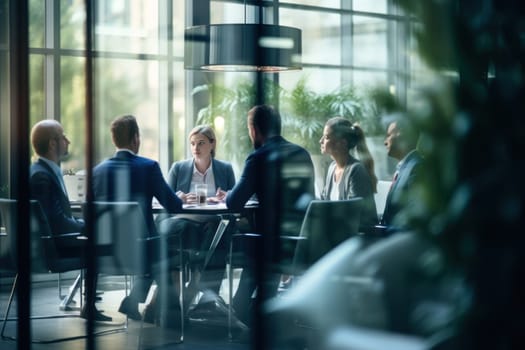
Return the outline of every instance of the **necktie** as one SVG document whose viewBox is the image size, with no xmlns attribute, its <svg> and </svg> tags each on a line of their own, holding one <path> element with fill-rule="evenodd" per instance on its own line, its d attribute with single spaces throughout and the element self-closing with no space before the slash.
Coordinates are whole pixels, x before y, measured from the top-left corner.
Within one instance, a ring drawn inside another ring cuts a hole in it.
<svg viewBox="0 0 525 350">
<path fill-rule="evenodd" d="M 390 191 L 397 180 L 397 179 L 399 175 L 399 171 L 395 170 L 397 171 L 394 173 L 393 179 L 391 183 L 391 185 L 389 191 L 390 193 Z"/>
</svg>

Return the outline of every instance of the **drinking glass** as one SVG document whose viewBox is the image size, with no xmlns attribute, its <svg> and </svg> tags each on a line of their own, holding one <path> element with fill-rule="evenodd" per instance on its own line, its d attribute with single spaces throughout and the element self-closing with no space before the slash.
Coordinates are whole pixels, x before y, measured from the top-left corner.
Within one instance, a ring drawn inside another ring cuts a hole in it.
<svg viewBox="0 0 525 350">
<path fill-rule="evenodd" d="M 196 184 L 195 187 L 195 192 L 197 200 L 197 204 L 200 205 L 204 205 L 206 204 L 207 188 L 207 184 Z"/>
</svg>

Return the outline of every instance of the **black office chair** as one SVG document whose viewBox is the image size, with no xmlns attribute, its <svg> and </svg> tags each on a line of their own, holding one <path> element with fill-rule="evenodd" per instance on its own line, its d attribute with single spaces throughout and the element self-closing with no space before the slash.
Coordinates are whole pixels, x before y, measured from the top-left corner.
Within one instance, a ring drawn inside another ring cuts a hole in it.
<svg viewBox="0 0 525 350">
<path fill-rule="evenodd" d="M 358 234 L 362 207 L 362 198 L 358 197 L 346 200 L 314 200 L 310 202 L 301 227 L 300 233 L 300 237 L 305 238 L 298 241 L 295 252 L 292 270 L 294 274 L 300 274 L 306 270 L 323 256 L 345 240 Z"/>
<path fill-rule="evenodd" d="M 167 242 L 166 237 L 157 235 L 153 236 L 149 235 L 148 230 L 142 210 L 137 202 L 92 202 L 95 223 L 94 228 L 94 234 L 96 247 L 99 254 L 97 261 L 97 272 L 112 275 L 152 276 L 157 280 L 162 279 L 161 287 L 166 289 L 170 271 L 175 269 L 179 270 L 179 280 L 180 286 L 184 286 L 184 270 L 189 260 L 184 251 L 176 256 L 167 256 Z M 180 343 L 184 338 L 184 289 L 180 288 L 179 301 L 181 309 L 180 322 Z M 141 329 L 139 337 L 139 347 L 141 346 L 144 315 L 142 313 Z M 178 246 L 181 246 L 180 237 L 173 237 L 169 237 L 178 241 Z M 83 207 L 85 211 L 90 204 L 86 203 Z"/>
<path fill-rule="evenodd" d="M 56 248 L 58 240 L 65 242 L 76 239 L 82 234 L 78 233 L 55 235 L 51 233 L 49 225 L 42 209 L 37 201 L 32 200 L 30 203 L 30 216 L 31 271 L 34 273 L 59 273 L 84 269 L 85 267 L 85 260 L 82 256 L 74 257 L 64 257 L 60 255 Z M 15 275 L 4 318 L 1 333 L 1 338 L 15 340 L 16 338 L 5 335 L 5 329 L 8 321 L 16 321 L 17 319 L 9 319 L 9 314 L 17 285 L 17 260 L 16 256 L 17 248 L 17 201 L 10 199 L 0 199 L 0 212 L 6 232 L 1 238 L 2 246 L 0 250 L 2 254 L 0 261 L 2 261 L 2 268 L 7 269 L 16 274 Z M 85 338 L 85 335 L 45 340 L 34 340 L 33 343 L 50 343 Z M 80 314 L 57 314 L 59 315 L 39 316 L 34 316 L 30 319 L 64 318 L 71 317 L 80 317 Z M 107 334 L 107 331 L 95 333 L 95 335 Z"/>
</svg>

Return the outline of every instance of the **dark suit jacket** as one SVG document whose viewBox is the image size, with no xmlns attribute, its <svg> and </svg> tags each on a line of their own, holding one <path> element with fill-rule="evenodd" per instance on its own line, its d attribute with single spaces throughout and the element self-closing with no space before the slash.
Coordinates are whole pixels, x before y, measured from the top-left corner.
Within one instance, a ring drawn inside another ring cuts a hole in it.
<svg viewBox="0 0 525 350">
<path fill-rule="evenodd" d="M 69 199 L 63 191 L 60 183 L 56 175 L 50 166 L 40 159 L 31 165 L 30 170 L 30 194 L 32 199 L 38 200 L 48 220 L 52 233 L 59 234 L 77 232 L 81 232 L 84 227 L 84 220 L 73 217 L 70 205 Z"/>
<path fill-rule="evenodd" d="M 423 159 L 419 153 L 414 150 L 406 156 L 398 170 L 397 180 L 393 184 L 386 198 L 386 202 L 381 224 L 387 226 L 395 226 L 394 218 L 405 206 L 409 204 L 409 193 L 411 188 L 416 181 Z"/>
<path fill-rule="evenodd" d="M 166 182 L 164 178 L 157 162 L 147 158 L 138 156 L 126 151 L 118 151 L 115 156 L 102 162 L 93 169 L 93 188 L 95 200 L 100 201 L 134 201 L 139 203 L 143 213 L 151 235 L 156 234 L 156 230 L 153 219 L 152 204 L 152 198 L 155 197 L 159 202 L 168 212 L 173 213 L 180 212 L 182 208 L 182 202 L 176 195 Z"/>
<path fill-rule="evenodd" d="M 274 220 L 278 219 L 284 210 L 281 200 L 285 199 L 285 192 L 290 189 L 283 182 L 283 170 L 285 166 L 291 166 L 309 175 L 307 186 L 303 194 L 307 194 L 310 199 L 314 198 L 314 168 L 309 153 L 303 148 L 286 140 L 280 136 L 269 138 L 266 143 L 247 157 L 242 175 L 234 187 L 227 195 L 226 202 L 228 208 L 241 211 L 248 200 L 255 194 L 259 202 L 259 208 L 256 214 L 256 230 L 262 233 L 276 229 Z M 304 209 L 306 209 L 307 204 L 305 200 Z"/>
<path fill-rule="evenodd" d="M 175 162 L 170 169 L 168 176 L 168 183 L 174 191 L 182 191 L 186 193 L 190 192 L 194 166 L 194 161 L 192 157 L 191 159 Z M 230 190 L 235 184 L 235 177 L 231 164 L 226 162 L 215 159 L 212 159 L 212 166 L 214 177 L 215 185 L 223 190 Z"/>
</svg>

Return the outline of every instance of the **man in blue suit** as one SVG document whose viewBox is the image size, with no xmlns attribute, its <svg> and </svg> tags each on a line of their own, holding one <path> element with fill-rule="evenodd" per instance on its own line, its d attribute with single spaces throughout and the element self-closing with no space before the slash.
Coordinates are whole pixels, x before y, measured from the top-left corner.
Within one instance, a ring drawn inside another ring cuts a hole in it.
<svg viewBox="0 0 525 350">
<path fill-rule="evenodd" d="M 302 197 L 305 209 L 310 199 L 314 199 L 314 168 L 309 154 L 304 148 L 289 142 L 281 136 L 281 118 L 279 112 L 271 106 L 265 105 L 259 105 L 252 108 L 248 113 L 247 121 L 249 136 L 255 149 L 246 159 L 242 175 L 232 190 L 228 192 L 222 192 L 219 197 L 225 197 L 227 207 L 241 212 L 248 199 L 255 195 L 258 200 L 259 204 L 255 217 L 255 232 L 263 234 L 262 246 L 259 242 L 245 246 L 248 261 L 243 270 L 237 291 L 234 297 L 233 304 L 236 314 L 241 321 L 250 324 L 252 320 L 252 312 L 251 297 L 256 288 L 262 286 L 259 282 L 264 282 L 264 287 L 257 290 L 259 301 L 276 295 L 280 275 L 263 275 L 261 268 L 263 262 L 269 262 L 279 254 L 274 248 L 279 244 L 278 236 L 281 229 L 280 225 L 285 215 L 289 214 L 289 208 L 284 195 L 289 190 L 282 181 L 284 169 L 306 172 L 310 177 L 306 187 L 298 197 Z"/>
<path fill-rule="evenodd" d="M 31 131 L 31 140 L 33 149 L 38 157 L 37 161 L 30 166 L 30 193 L 32 198 L 38 201 L 46 216 L 52 233 L 57 235 L 66 233 L 83 232 L 85 224 L 82 219 L 73 217 L 60 166 L 61 159 L 67 155 L 70 142 L 64 133 L 63 127 L 57 120 L 42 120 L 34 125 Z M 85 251 L 85 242 L 75 238 L 70 240 L 58 240 L 57 250 L 60 255 L 77 257 L 83 255 Z M 95 321 L 110 321 L 113 319 L 97 311 L 93 303 Z M 86 304 L 81 314 L 84 318 L 87 314 Z"/>
<path fill-rule="evenodd" d="M 401 114 L 392 115 L 387 128 L 387 134 L 384 142 L 388 156 L 395 158 L 398 162 L 390 190 L 387 196 L 384 212 L 381 220 L 381 224 L 387 226 L 387 231 L 394 231 L 404 227 L 406 224 L 402 209 L 414 204 L 410 199 L 410 192 L 414 187 L 423 162 L 423 158 L 416 149 L 419 138 L 419 133 L 415 127 L 407 118 Z"/>
<path fill-rule="evenodd" d="M 154 196 L 158 201 L 168 212 L 173 213 L 182 212 L 182 201 L 173 191 L 166 182 L 159 167 L 158 162 L 138 155 L 141 141 L 138 124 L 134 116 L 125 115 L 115 119 L 111 124 L 111 130 L 112 140 L 117 150 L 114 156 L 104 161 L 95 167 L 93 171 L 93 188 L 95 200 L 100 201 L 129 201 L 138 202 L 148 227 L 150 235 L 155 235 L 157 231 L 154 221 L 152 207 L 152 200 Z M 138 311 L 138 303 L 143 302 L 152 282 L 152 278 L 137 278 L 134 287 L 129 296 L 122 301 L 119 311 L 134 319 L 140 319 L 141 317 Z"/>
</svg>

